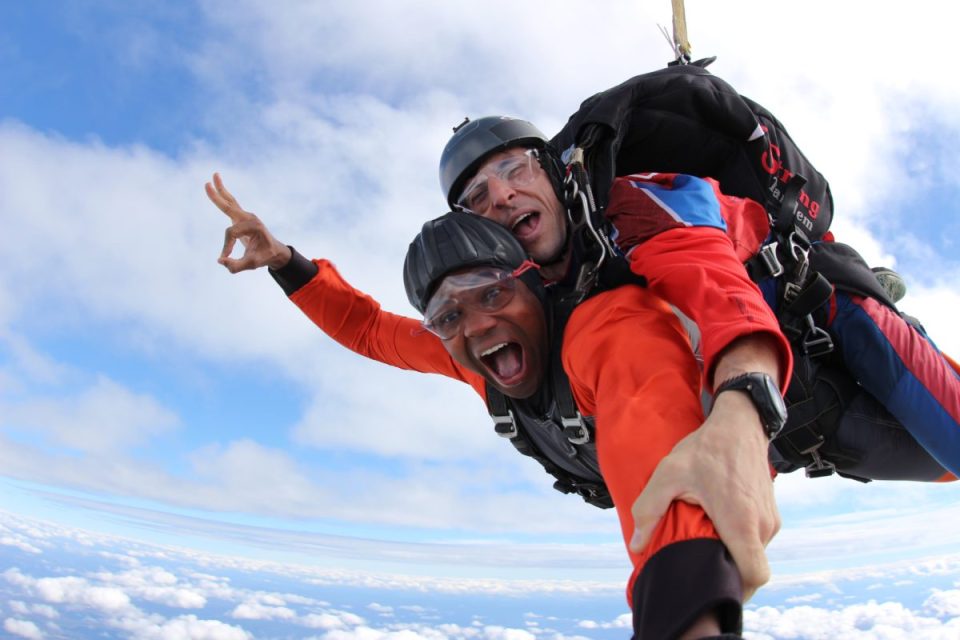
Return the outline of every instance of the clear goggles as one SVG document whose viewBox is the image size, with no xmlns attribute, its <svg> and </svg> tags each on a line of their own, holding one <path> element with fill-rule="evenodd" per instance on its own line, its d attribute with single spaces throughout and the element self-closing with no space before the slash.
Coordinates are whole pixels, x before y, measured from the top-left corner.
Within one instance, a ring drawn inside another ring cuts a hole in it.
<svg viewBox="0 0 960 640">
<path fill-rule="evenodd" d="M 428 303 L 424 313 L 423 327 L 443 340 L 448 340 L 454 337 L 461 331 L 467 312 L 477 312 L 488 315 L 503 309 L 513 298 L 516 292 L 517 278 L 523 273 L 538 266 L 527 259 L 514 271 L 491 267 L 475 269 L 465 273 L 447 276 Z"/>
<path fill-rule="evenodd" d="M 514 187 L 522 187 L 531 184 L 541 170 L 538 151 L 534 149 L 527 149 L 524 153 L 507 157 L 482 167 L 474 178 L 468 182 L 456 204 L 460 209 L 477 214 L 482 214 L 489 208 L 491 201 L 489 190 L 489 177 L 495 177 L 500 181 Z"/>
</svg>

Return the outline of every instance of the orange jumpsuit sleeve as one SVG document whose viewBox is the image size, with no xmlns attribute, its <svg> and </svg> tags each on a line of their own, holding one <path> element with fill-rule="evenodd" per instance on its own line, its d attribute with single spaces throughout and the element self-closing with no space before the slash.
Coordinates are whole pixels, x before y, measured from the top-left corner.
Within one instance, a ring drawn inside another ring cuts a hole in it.
<svg viewBox="0 0 960 640">
<path fill-rule="evenodd" d="M 626 286 L 589 298 L 574 311 L 565 330 L 562 359 L 581 413 L 595 416 L 597 449 L 601 472 L 614 500 L 625 542 L 631 538 L 634 527 L 631 509 L 657 465 L 680 439 L 697 429 L 704 420 L 700 399 L 700 371 L 683 328 L 667 305 L 641 287 Z M 702 612 L 715 609 L 724 613 L 727 629 L 739 628 L 741 598 L 739 574 L 702 508 L 682 502 L 674 502 L 654 533 L 651 543 L 639 554 L 630 554 L 634 568 L 628 594 L 644 637 L 671 637 L 693 622 Z"/>
<path fill-rule="evenodd" d="M 418 320 L 384 311 L 376 300 L 351 286 L 328 260 L 319 259 L 312 261 L 313 269 L 301 263 L 299 267 L 316 271 L 305 283 L 290 292 L 289 297 L 323 332 L 348 349 L 360 355 L 403 369 L 427 373 L 436 373 L 470 384 L 481 396 L 485 395 L 483 378 L 460 365 L 447 352 L 439 338 L 423 329 Z"/>
</svg>

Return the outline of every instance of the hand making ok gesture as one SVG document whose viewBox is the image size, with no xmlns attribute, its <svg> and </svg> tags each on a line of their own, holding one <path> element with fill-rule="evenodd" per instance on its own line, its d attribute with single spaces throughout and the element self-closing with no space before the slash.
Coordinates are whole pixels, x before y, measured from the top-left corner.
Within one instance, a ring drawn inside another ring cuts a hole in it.
<svg viewBox="0 0 960 640">
<path fill-rule="evenodd" d="M 259 268 L 265 266 L 275 269 L 280 269 L 290 261 L 292 253 L 290 248 L 277 240 L 255 214 L 245 211 L 230 192 L 225 187 L 219 173 L 214 173 L 212 183 L 206 182 L 205 188 L 208 198 L 229 217 L 232 223 L 226 230 L 224 244 L 218 262 L 223 265 L 232 273 Z M 246 248 L 240 259 L 229 257 L 238 239 Z"/>
</svg>

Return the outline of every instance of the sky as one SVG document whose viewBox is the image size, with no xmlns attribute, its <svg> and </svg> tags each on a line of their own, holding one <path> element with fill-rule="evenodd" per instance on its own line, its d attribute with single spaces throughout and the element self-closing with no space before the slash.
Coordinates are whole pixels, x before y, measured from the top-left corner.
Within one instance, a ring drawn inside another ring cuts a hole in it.
<svg viewBox="0 0 960 640">
<path fill-rule="evenodd" d="M 425 219 L 444 212 L 436 162 L 453 126 L 467 116 L 510 113 L 555 133 L 585 97 L 673 59 L 658 25 L 670 25 L 670 2 L 492 0 L 479 6 L 439 0 L 379 2 L 213 0 L 169 2 L 11 0 L 0 4 L 0 466 L 0 626 L 11 638 L 210 638 L 436 639 L 621 638 L 630 635 L 623 585 L 629 570 L 614 515 L 555 492 L 543 471 L 494 435 L 482 404 L 466 386 L 365 362 L 324 337 L 262 272 L 231 275 L 216 263 L 228 219 L 205 198 L 202 185 L 217 170 L 241 203 L 302 254 L 331 259 L 349 281 L 395 312 L 412 314 L 402 290 L 401 268 L 406 246 Z M 877 12 L 874 3 L 809 1 L 802 6 L 746 0 L 719 3 L 689 0 L 685 5 L 694 57 L 718 56 L 710 70 L 774 112 L 831 184 L 836 206 L 833 231 L 876 265 L 895 267 L 909 284 L 901 308 L 919 318 L 946 353 L 960 354 L 954 319 L 960 309 L 957 200 L 960 87 L 949 72 L 954 29 L 932 0 L 902 3 Z M 784 527 L 768 549 L 774 578 L 748 605 L 744 622 L 749 638 L 954 638 L 960 636 L 960 553 L 949 523 L 960 521 L 960 489 L 951 485 L 810 480 L 791 473 L 775 482 Z"/>
</svg>

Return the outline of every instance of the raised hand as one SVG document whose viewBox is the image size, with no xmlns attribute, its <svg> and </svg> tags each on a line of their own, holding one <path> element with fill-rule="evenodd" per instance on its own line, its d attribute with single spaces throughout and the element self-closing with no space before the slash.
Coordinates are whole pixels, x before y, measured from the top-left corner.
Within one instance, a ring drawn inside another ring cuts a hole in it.
<svg viewBox="0 0 960 640">
<path fill-rule="evenodd" d="M 226 230 L 224 244 L 218 262 L 224 266 L 232 273 L 259 268 L 265 266 L 275 269 L 281 268 L 289 262 L 292 256 L 290 248 L 276 239 L 256 215 L 243 209 L 231 193 L 226 189 L 219 174 L 214 172 L 212 183 L 207 181 L 205 188 L 208 198 L 224 213 L 229 217 L 232 223 Z M 245 248 L 243 255 L 239 258 L 230 257 L 238 239 Z"/>
</svg>

